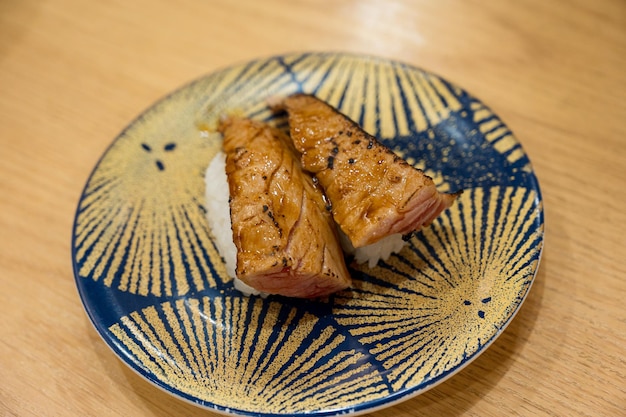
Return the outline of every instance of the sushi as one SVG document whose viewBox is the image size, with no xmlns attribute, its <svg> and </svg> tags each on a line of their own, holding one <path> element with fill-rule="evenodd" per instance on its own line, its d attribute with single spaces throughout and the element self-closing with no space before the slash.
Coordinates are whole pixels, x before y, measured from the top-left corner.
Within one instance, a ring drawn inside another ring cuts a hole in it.
<svg viewBox="0 0 626 417">
<path fill-rule="evenodd" d="M 272 106 L 277 110 L 287 111 L 290 135 L 294 145 L 300 154 L 303 168 L 312 173 L 319 182 L 331 204 L 333 218 L 346 238 L 344 244 L 345 249 L 357 253 L 357 261 L 369 260 L 371 265 L 403 246 L 403 238 L 429 224 L 444 210 L 452 205 L 459 193 L 447 194 L 438 192 L 432 179 L 405 161 L 350 119 L 328 104 L 312 95 L 298 93 L 287 97 Z"/>
<path fill-rule="evenodd" d="M 236 287 L 250 293 L 276 294 L 291 297 L 312 298 L 325 296 L 349 287 L 351 282 L 336 229 L 322 192 L 310 175 L 302 170 L 299 157 L 291 141 L 284 132 L 260 122 L 238 117 L 228 117 L 221 120 L 218 130 L 223 134 L 223 155 L 217 155 L 207 172 L 207 190 L 215 186 L 219 188 L 219 177 L 210 179 L 209 173 L 223 168 L 228 184 L 228 197 L 220 190 L 207 191 L 207 195 L 213 195 L 217 206 L 228 200 L 232 245 L 225 239 L 216 239 L 220 253 L 226 260 L 228 270 L 236 275 Z M 208 218 L 216 235 L 225 235 L 224 225 L 228 223 L 223 207 L 220 216 L 218 207 L 209 207 Z"/>
<path fill-rule="evenodd" d="M 239 117 L 226 117 L 221 120 L 218 130 L 223 136 L 223 152 L 218 153 L 206 170 L 207 216 L 215 237 L 216 246 L 225 261 L 227 273 L 234 278 L 235 287 L 246 294 L 276 294 L 290 297 L 309 298 L 322 297 L 350 287 L 351 280 L 343 255 L 352 255 L 357 263 L 367 263 L 371 267 L 402 249 L 411 235 L 429 224 L 455 201 L 460 192 L 449 194 L 439 192 L 431 178 L 405 161 L 337 109 L 311 95 L 295 94 L 269 104 L 275 111 L 284 110 L 288 114 L 289 134 L 265 123 Z"/>
</svg>

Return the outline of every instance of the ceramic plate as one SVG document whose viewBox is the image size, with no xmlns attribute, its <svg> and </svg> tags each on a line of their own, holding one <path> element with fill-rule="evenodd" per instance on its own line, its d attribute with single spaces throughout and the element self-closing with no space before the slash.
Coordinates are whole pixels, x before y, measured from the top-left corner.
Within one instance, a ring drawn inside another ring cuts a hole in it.
<svg viewBox="0 0 626 417">
<path fill-rule="evenodd" d="M 89 318 L 115 354 L 147 380 L 178 397 L 219 412 L 251 416 L 356 414 L 388 406 L 428 390 L 472 361 L 504 330 L 526 297 L 537 270 L 543 242 L 543 210 L 538 184 L 526 154 L 508 127 L 487 106 L 463 90 L 437 76 L 406 64 L 374 58 L 335 53 L 295 54 L 256 60 L 208 75 L 176 91 L 147 110 L 115 139 L 90 176 L 78 205 L 73 232 L 72 254 L 77 285 Z M 441 191 L 465 190 L 455 205 L 410 240 L 403 251 L 372 268 L 350 265 L 354 288 L 318 302 L 274 297 L 245 297 L 235 290 L 215 247 L 206 217 L 204 173 L 209 162 L 221 145 L 213 127 L 222 112 L 235 112 L 282 126 L 286 121 L 268 111 L 265 99 L 300 91 L 311 93 L 334 105 L 410 163 L 432 176 Z"/>
</svg>

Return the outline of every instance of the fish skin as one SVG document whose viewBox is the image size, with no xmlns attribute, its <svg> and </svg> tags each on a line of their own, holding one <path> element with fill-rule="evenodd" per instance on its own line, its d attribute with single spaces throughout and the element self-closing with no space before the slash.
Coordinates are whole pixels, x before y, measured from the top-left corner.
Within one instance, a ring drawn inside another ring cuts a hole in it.
<svg viewBox="0 0 626 417">
<path fill-rule="evenodd" d="M 231 217 L 234 243 L 237 248 L 237 277 L 250 286 L 262 292 L 293 297 L 309 298 L 322 297 L 349 287 L 351 282 L 332 217 L 328 211 L 321 190 L 310 175 L 302 170 L 298 155 L 292 143 L 285 133 L 264 123 L 236 117 L 221 119 L 219 130 L 224 136 L 223 148 L 226 155 L 226 172 L 229 184 Z"/>
<path fill-rule="evenodd" d="M 459 193 L 449 194 L 439 193 L 432 179 L 405 161 L 350 119 L 328 104 L 311 95 L 299 93 L 287 97 L 274 106 L 274 110 L 285 110 L 288 115 L 290 135 L 295 147 L 300 153 L 303 168 L 315 175 L 332 205 L 332 214 L 334 219 L 356 248 L 372 244 L 392 234 L 408 234 L 428 225 L 444 210 L 452 205 Z"/>
</svg>

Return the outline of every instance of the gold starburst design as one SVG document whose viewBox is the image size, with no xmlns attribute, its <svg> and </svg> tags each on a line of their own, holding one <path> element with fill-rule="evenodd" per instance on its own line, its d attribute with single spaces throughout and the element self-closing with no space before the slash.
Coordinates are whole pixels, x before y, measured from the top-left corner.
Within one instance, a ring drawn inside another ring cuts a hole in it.
<svg viewBox="0 0 626 417">
<path fill-rule="evenodd" d="M 139 366 L 147 370 L 158 379 L 187 395 L 220 406 L 263 413 L 291 414 L 313 410 L 332 409 L 384 397 L 388 394 L 388 388 L 376 368 L 367 362 L 367 355 L 345 346 L 345 336 L 332 326 L 321 324 L 317 317 L 289 306 L 256 298 L 227 297 L 178 300 L 130 313 L 108 329 L 133 355 Z"/>
<path fill-rule="evenodd" d="M 373 278 L 356 282 L 354 290 L 342 294 L 334 311 L 339 323 L 344 326 L 389 370 L 388 377 L 394 390 L 416 385 L 450 371 L 491 340 L 495 329 L 502 328 L 526 293 L 534 276 L 542 234 L 536 227 L 539 212 L 536 202 L 537 195 L 531 190 L 509 187 L 495 187 L 488 189 L 479 188 L 466 191 L 455 205 L 416 237 L 401 253 L 372 269 L 362 270 Z"/>
</svg>

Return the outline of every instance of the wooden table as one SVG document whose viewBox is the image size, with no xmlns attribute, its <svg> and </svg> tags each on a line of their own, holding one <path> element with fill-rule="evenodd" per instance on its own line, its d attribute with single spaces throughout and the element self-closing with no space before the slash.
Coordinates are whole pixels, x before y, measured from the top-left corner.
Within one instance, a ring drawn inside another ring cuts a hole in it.
<svg viewBox="0 0 626 417">
<path fill-rule="evenodd" d="M 484 354 L 457 375 L 424 394 L 371 416 L 502 416 L 506 415 L 603 416 L 626 415 L 626 192 L 626 4 L 621 0 L 522 1 L 490 2 L 388 0 L 384 1 L 180 1 L 87 2 L 76 0 L 0 1 L 0 416 L 209 416 L 214 414 L 178 400 L 150 385 L 124 365 L 108 348 L 90 324 L 78 297 L 71 266 L 70 237 L 77 200 L 95 163 L 119 131 L 155 100 L 194 78 L 237 62 L 295 51 L 343 51 L 372 54 L 417 65 L 455 82 L 488 104 L 513 130 L 533 162 L 544 195 L 546 243 L 541 265 L 530 295 L 509 328 Z"/>
</svg>

